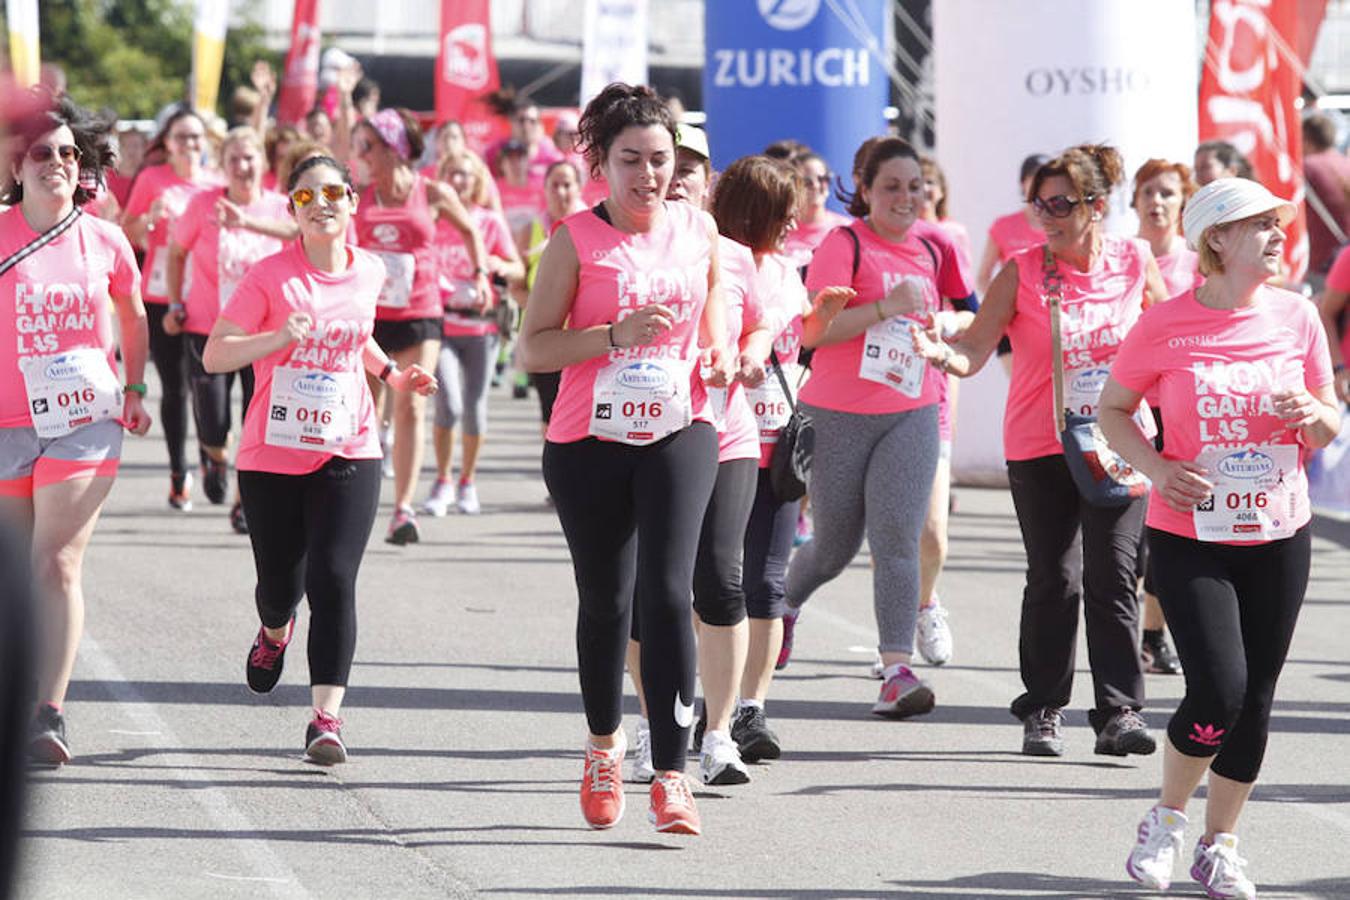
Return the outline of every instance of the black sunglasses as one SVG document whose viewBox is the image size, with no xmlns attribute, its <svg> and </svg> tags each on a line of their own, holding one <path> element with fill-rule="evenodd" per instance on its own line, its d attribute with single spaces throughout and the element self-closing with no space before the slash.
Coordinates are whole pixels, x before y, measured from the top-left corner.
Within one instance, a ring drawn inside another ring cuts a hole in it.
<svg viewBox="0 0 1350 900">
<path fill-rule="evenodd" d="M 27 151 L 28 158 L 35 163 L 40 164 L 47 163 L 57 155 L 63 163 L 74 163 L 79 161 L 82 155 L 81 151 L 77 146 L 70 144 L 55 146 L 43 144 L 37 144 L 30 147 Z"/>
<path fill-rule="evenodd" d="M 1079 199 L 1070 198 L 1064 195 L 1056 195 L 1047 199 L 1035 198 L 1031 201 L 1032 205 L 1036 212 L 1054 218 L 1065 218 L 1072 214 L 1075 208 L 1081 204 L 1094 202 L 1095 197 L 1089 196 Z"/>
</svg>

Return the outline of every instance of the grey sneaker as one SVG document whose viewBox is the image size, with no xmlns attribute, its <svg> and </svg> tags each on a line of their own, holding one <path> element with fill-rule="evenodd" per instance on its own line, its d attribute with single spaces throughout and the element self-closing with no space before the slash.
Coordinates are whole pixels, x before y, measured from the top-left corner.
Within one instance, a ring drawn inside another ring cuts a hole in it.
<svg viewBox="0 0 1350 900">
<path fill-rule="evenodd" d="M 1024 732 L 1022 751 L 1023 755 L 1042 756 L 1062 756 L 1064 752 L 1064 744 L 1062 735 L 1063 717 L 1061 709 L 1052 707 L 1043 707 L 1023 716 Z"/>
<path fill-rule="evenodd" d="M 1094 752 L 1101 755 L 1124 756 L 1128 754 L 1149 755 L 1156 751 L 1156 743 L 1140 713 L 1128 708 L 1123 708 L 1113 714 L 1097 735 Z"/>
</svg>

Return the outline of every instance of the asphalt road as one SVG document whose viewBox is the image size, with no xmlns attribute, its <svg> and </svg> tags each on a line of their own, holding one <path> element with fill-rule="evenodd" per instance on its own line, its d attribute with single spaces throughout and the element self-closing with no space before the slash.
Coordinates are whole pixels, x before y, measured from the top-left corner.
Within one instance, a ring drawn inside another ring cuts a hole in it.
<svg viewBox="0 0 1350 900">
<path fill-rule="evenodd" d="M 782 760 L 754 768 L 748 786 L 697 789 L 703 837 L 658 836 L 645 820 L 646 786 L 629 786 L 629 814 L 612 832 L 591 832 L 581 820 L 576 796 L 585 731 L 575 673 L 575 595 L 566 548 L 539 478 L 536 406 L 498 392 L 480 483 L 484 514 L 423 521 L 423 543 L 402 549 L 383 543 L 390 483 L 360 579 L 361 630 L 345 715 L 351 762 L 325 771 L 300 760 L 308 699 L 302 627 L 280 686 L 266 698 L 248 693 L 241 669 L 257 625 L 249 545 L 199 493 L 190 514 L 167 508 L 167 468 L 158 430 L 127 445 L 126 461 L 86 559 L 88 622 L 67 711 L 75 760 L 59 772 L 35 773 L 19 897 L 48 898 L 577 896 L 1066 898 L 1144 896 L 1125 876 L 1123 862 L 1160 779 L 1160 757 L 1097 758 L 1082 703 L 1091 697 L 1083 649 L 1065 757 L 1049 761 L 1019 756 L 1021 727 L 1005 710 L 1018 689 L 1015 637 L 1024 558 L 1008 495 L 1000 490 L 959 489 L 950 563 L 941 585 L 955 634 L 956 654 L 948 666 L 920 670 L 937 688 L 938 709 L 920 720 L 889 723 L 868 714 L 877 687 L 867 674 L 875 639 L 866 554 L 806 607 L 793 662 L 776 680 L 767 711 L 785 746 Z M 1311 588 L 1279 691 L 1266 767 L 1242 826 L 1243 851 L 1263 897 L 1350 897 L 1350 527 L 1319 524 Z M 1148 720 L 1159 730 L 1182 692 L 1181 679 L 1150 675 Z M 1172 895 L 1198 895 L 1179 864 Z"/>
</svg>

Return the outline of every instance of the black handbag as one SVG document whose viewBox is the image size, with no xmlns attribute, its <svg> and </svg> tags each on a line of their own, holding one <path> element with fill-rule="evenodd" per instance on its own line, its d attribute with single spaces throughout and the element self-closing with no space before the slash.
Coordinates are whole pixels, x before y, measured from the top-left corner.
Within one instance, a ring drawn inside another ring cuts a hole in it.
<svg viewBox="0 0 1350 900">
<path fill-rule="evenodd" d="M 780 503 L 795 501 L 805 495 L 814 448 L 814 428 L 811 420 L 799 410 L 794 395 L 787 382 L 775 351 L 771 350 L 770 362 L 792 412 L 788 420 L 779 432 L 770 460 L 769 469 L 771 489 Z"/>
<path fill-rule="evenodd" d="M 1124 506 L 1148 493 L 1150 481 L 1109 446 L 1095 416 L 1083 415 L 1067 409 L 1064 403 L 1064 372 L 1062 350 L 1061 315 L 1063 284 L 1048 245 L 1043 245 L 1043 286 L 1050 313 L 1053 369 L 1053 393 L 1057 428 L 1068 468 L 1080 495 L 1091 505 L 1104 508 Z"/>
</svg>

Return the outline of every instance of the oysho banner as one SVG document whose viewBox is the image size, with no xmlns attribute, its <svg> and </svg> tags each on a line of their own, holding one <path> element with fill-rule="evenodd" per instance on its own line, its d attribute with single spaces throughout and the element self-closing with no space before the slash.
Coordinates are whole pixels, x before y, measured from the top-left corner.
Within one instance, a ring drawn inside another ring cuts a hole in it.
<svg viewBox="0 0 1350 900">
<path fill-rule="evenodd" d="M 864 139 L 885 131 L 884 111 L 889 95 L 887 76 L 880 63 L 888 51 L 888 3 L 878 0 L 827 2 L 820 0 L 738 0 L 706 4 L 705 17 L 706 57 L 703 82 L 704 105 L 714 164 L 721 169 L 740 156 L 761 152 L 767 144 L 787 137 L 804 142 L 822 156 L 834 172 L 849 174 L 853 153 Z"/>
<path fill-rule="evenodd" d="M 1147 159 L 1155 157 L 1190 163 L 1197 140 L 1196 8 L 1193 0 L 1023 0 L 1011 4 L 982 0 L 942 0 L 934 6 L 937 156 L 950 184 L 948 204 L 952 218 L 968 227 L 976 260 L 980 259 L 992 220 L 1021 208 L 1018 179 L 1021 160 L 1033 153 L 1053 154 L 1081 142 L 1107 142 L 1117 147 L 1125 158 L 1127 178 Z M 993 361 L 962 390 L 952 470 L 967 481 L 1005 478 L 1001 428 L 1007 380 L 1001 367 Z M 1108 230 L 1133 235 L 1137 227 L 1127 186 L 1112 196 Z"/>
<path fill-rule="evenodd" d="M 278 123 L 283 125 L 301 123 L 315 104 L 318 88 L 320 39 L 319 18 L 319 0 L 295 0 L 290 47 L 287 53 L 278 101 L 277 116 Z"/>
<path fill-rule="evenodd" d="M 648 79 L 648 17 L 647 0 L 587 0 L 585 7 L 580 102 L 582 108 L 608 84 L 618 81 L 633 84 L 645 84 Z"/>
</svg>

